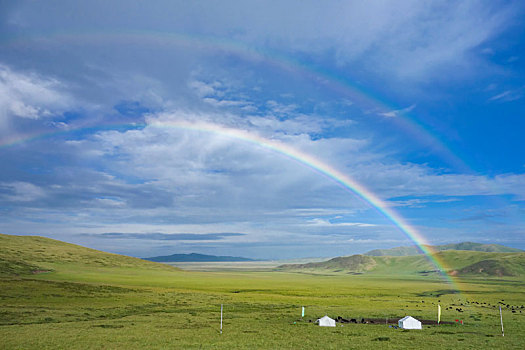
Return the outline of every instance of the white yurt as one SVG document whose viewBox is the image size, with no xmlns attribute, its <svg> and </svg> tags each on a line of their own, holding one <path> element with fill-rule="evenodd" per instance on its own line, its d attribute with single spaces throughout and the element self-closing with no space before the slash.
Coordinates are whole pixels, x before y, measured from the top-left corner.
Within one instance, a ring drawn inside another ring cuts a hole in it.
<svg viewBox="0 0 525 350">
<path fill-rule="evenodd" d="M 404 317 L 398 321 L 398 325 L 400 328 L 407 329 L 422 329 L 422 327 L 421 322 L 414 318 L 410 316 L 406 316 Z"/>
<path fill-rule="evenodd" d="M 330 327 L 336 327 L 336 323 L 335 320 L 327 316 L 325 316 L 315 321 L 319 323 L 319 326 Z"/>
</svg>

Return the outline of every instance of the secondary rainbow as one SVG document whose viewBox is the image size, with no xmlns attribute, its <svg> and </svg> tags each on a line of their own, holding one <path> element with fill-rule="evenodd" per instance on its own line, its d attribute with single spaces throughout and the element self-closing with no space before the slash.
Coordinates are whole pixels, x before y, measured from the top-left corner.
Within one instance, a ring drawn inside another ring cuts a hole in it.
<svg viewBox="0 0 525 350">
<path fill-rule="evenodd" d="M 415 140 L 429 148 L 438 155 L 450 165 L 459 170 L 468 172 L 472 169 L 444 142 L 442 138 L 416 120 L 412 113 L 403 112 L 401 108 L 395 106 L 373 92 L 341 75 L 324 67 L 301 60 L 264 47 L 255 47 L 239 40 L 226 37 L 221 37 L 208 35 L 148 30 L 127 30 L 110 32 L 96 31 L 76 31 L 70 32 L 52 31 L 44 32 L 39 35 L 21 36 L 9 40 L 4 43 L 13 46 L 33 45 L 35 41 L 45 42 L 48 46 L 56 42 L 77 44 L 79 40 L 88 43 L 95 43 L 107 42 L 111 44 L 117 42 L 132 45 L 139 43 L 148 45 L 159 46 L 177 45 L 203 51 L 214 51 L 218 53 L 234 55 L 248 60 L 256 64 L 262 63 L 301 76 L 336 92 L 343 97 L 348 97 L 363 110 L 368 113 L 380 115 L 384 113 L 395 111 L 396 116 L 392 118 L 385 117 Z"/>
</svg>

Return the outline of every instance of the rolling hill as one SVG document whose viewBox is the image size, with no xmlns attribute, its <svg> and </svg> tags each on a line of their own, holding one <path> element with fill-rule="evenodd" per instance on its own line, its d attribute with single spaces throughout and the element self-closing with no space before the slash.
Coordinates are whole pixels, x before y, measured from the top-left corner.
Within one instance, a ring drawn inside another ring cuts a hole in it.
<svg viewBox="0 0 525 350">
<path fill-rule="evenodd" d="M 279 266 L 278 269 L 285 270 L 327 270 L 337 272 L 344 271 L 356 273 L 361 273 L 372 270 L 377 264 L 376 259 L 363 255 L 354 255 L 346 257 L 338 257 L 322 262 L 315 262 L 303 264 L 287 264 Z"/>
<path fill-rule="evenodd" d="M 251 261 L 255 261 L 252 259 L 240 257 L 226 256 L 219 256 L 209 255 L 194 253 L 188 254 L 175 254 L 167 256 L 161 256 L 146 258 L 143 259 L 156 262 L 234 262 Z"/>
<path fill-rule="evenodd" d="M 289 271 L 313 273 L 340 273 L 355 274 L 408 275 L 426 275 L 438 273 L 435 266 L 430 262 L 426 256 L 421 255 L 397 256 L 378 256 L 356 255 L 344 257 L 339 257 L 322 262 L 302 264 L 293 264 L 281 265 L 277 269 L 283 271 Z M 525 252 L 509 253 L 451 250 L 446 250 L 435 254 L 436 259 L 443 262 L 448 268 L 447 272 L 453 275 L 462 276 L 496 276 L 500 277 L 507 276 L 521 277 L 525 276 Z"/>
<path fill-rule="evenodd" d="M 334 348 L 347 348 L 357 341 L 362 349 L 393 348 L 429 348 L 428 344 L 436 344 L 433 348 L 472 348 L 523 348 L 523 281 L 515 278 L 482 278 L 463 280 L 461 293 L 451 285 L 446 285 L 436 278 L 408 277 L 402 273 L 431 273 L 431 266 L 424 256 L 387 257 L 354 256 L 333 259 L 329 265 L 308 265 L 317 274 L 261 271 L 231 272 L 195 272 L 176 270 L 167 265 L 107 253 L 41 237 L 0 235 L 0 329 L 1 349 L 77 349 L 96 348 L 139 349 L 190 348 L 201 347 L 223 349 L 241 348 L 268 349 L 291 348 L 314 349 L 324 342 Z M 467 276 L 523 273 L 523 253 L 492 253 L 461 251 L 442 251 L 439 257 Z M 443 306 L 442 325 L 425 324 L 423 331 L 407 333 L 381 324 L 396 325 L 399 318 L 409 314 L 421 320 L 434 320 L 437 301 Z M 346 324 L 334 333 L 315 325 L 314 320 L 323 315 L 339 316 L 338 320 L 362 319 L 360 324 Z M 507 337 L 499 336 L 497 305 L 504 307 Z M 220 309 L 225 304 L 225 333 L 219 333 Z M 371 277 L 352 275 L 348 273 L 377 273 Z M 300 315 L 300 305 L 307 305 L 304 319 Z M 466 320 L 464 325 L 452 325 L 454 319 Z M 386 341 L 378 346 L 379 336 Z M 334 274 L 333 269 L 344 269 Z"/>
<path fill-rule="evenodd" d="M 115 267 L 170 270 L 176 270 L 176 268 L 166 265 L 152 262 L 132 257 L 108 253 L 48 238 L 36 236 L 20 236 L 0 234 L 0 275 L 11 275 L 32 274 L 52 271 L 58 267 L 67 265 L 76 266 L 103 267 Z"/>
<path fill-rule="evenodd" d="M 66 268 L 72 272 L 80 268 L 112 268 L 154 270 L 167 270 L 176 271 L 177 269 L 169 265 L 121 255 L 108 253 L 52 239 L 35 236 L 19 236 L 0 234 L 0 275 L 18 275 L 43 273 Z M 357 255 L 335 258 L 322 262 L 317 262 L 302 264 L 288 264 L 280 266 L 275 270 L 314 273 L 328 273 L 398 275 L 425 275 L 438 273 L 435 267 L 424 254 L 403 256 L 381 256 Z M 451 250 L 447 249 L 435 253 L 437 260 L 442 261 L 448 268 L 448 273 L 459 276 L 472 276 L 525 277 L 525 252 L 489 252 L 470 250 Z M 237 259 L 234 257 L 216 257 L 196 254 L 199 259 Z M 188 254 L 184 257 L 192 259 L 192 254 Z M 222 261 L 220 260 L 199 260 L 203 261 Z M 473 247 L 470 243 L 465 247 Z M 167 257 L 172 258 L 177 255 Z"/>
<path fill-rule="evenodd" d="M 458 243 L 432 246 L 428 246 L 435 251 L 456 250 L 478 251 L 485 252 L 524 252 L 523 250 L 496 244 L 484 244 L 469 242 L 464 242 Z M 363 254 L 370 256 L 406 256 L 424 254 L 418 246 L 405 246 L 403 247 L 397 247 L 389 249 L 375 249 Z"/>
</svg>

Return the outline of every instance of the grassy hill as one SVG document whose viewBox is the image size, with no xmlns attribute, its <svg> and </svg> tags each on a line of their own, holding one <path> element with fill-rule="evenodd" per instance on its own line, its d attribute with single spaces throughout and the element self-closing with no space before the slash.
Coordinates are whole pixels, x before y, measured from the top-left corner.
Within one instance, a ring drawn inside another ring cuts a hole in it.
<svg viewBox="0 0 525 350">
<path fill-rule="evenodd" d="M 433 268 L 424 256 L 386 257 L 354 256 L 333 259 L 324 274 L 299 273 L 284 271 L 237 271 L 193 272 L 173 269 L 166 265 L 98 251 L 40 237 L 0 235 L 0 320 L 0 349 L 165 349 L 169 348 L 250 349 L 317 349 L 321 343 L 333 348 L 376 349 L 380 348 L 471 349 L 493 348 L 510 349 L 525 349 L 525 339 L 522 334 L 525 324 L 524 280 L 515 278 L 461 278 L 461 292 L 438 276 L 402 275 Z M 505 274 L 523 272 L 523 253 L 490 253 L 459 251 L 444 251 L 440 257 L 465 274 L 499 271 Z M 421 320 L 435 320 L 437 303 L 443 308 L 442 325 L 425 324 L 422 331 L 403 331 L 392 327 L 402 316 L 411 315 Z M 317 326 L 314 320 L 325 315 L 361 320 L 368 319 L 371 323 L 342 324 L 332 329 Z M 498 306 L 502 306 L 505 323 L 505 337 L 501 337 Z M 342 267 L 346 271 L 363 271 L 359 275 L 329 272 Z M 222 305 L 224 309 L 223 333 L 218 332 Z M 311 271 L 320 271 L 321 267 L 309 265 Z M 305 317 L 300 317 L 302 305 L 306 307 Z M 465 321 L 461 326 L 454 319 Z M 50 274 L 38 272 L 53 270 Z"/>
<path fill-rule="evenodd" d="M 136 258 L 103 252 L 64 242 L 47 238 L 34 236 L 17 236 L 0 234 L 0 275 L 13 275 L 38 274 L 66 268 L 71 271 L 81 268 L 118 268 L 152 270 L 177 270 L 174 267 Z M 357 255 L 333 258 L 327 261 L 314 263 L 281 265 L 276 269 L 282 271 L 299 271 L 311 273 L 379 274 L 384 275 L 426 275 L 436 273 L 436 268 L 423 254 L 403 256 L 379 256 Z M 459 245 L 446 245 L 442 251 L 436 253 L 436 258 L 449 268 L 448 272 L 460 276 L 525 276 L 525 252 L 486 252 L 470 250 L 447 250 L 451 247 L 475 248 L 481 249 L 480 245 L 473 243 L 463 243 Z M 485 249 L 496 249 L 491 245 L 483 245 Z"/>
<path fill-rule="evenodd" d="M 525 253 L 486 253 L 487 257 L 482 260 L 461 268 L 457 270 L 456 274 L 460 276 L 476 275 L 491 276 L 525 276 Z"/>
<path fill-rule="evenodd" d="M 33 274 L 51 271 L 56 269 L 59 266 L 72 265 L 70 266 L 105 267 L 144 268 L 158 270 L 174 270 L 175 268 L 165 265 L 147 261 L 141 259 L 115 254 L 107 253 L 60 241 L 37 236 L 20 236 L 0 234 L 0 275 L 12 275 Z"/>
<path fill-rule="evenodd" d="M 341 271 L 357 273 L 361 273 L 372 270 L 377 264 L 376 260 L 374 258 L 362 255 L 355 255 L 351 256 L 334 258 L 323 262 L 315 262 L 303 264 L 287 264 L 279 266 L 278 269 L 283 270 L 327 270 L 335 272 L 341 272 Z"/>
<path fill-rule="evenodd" d="M 509 247 L 497 244 L 484 244 L 469 242 L 461 242 L 463 243 L 450 244 L 434 246 L 437 250 L 441 251 L 448 250 L 467 250 L 471 251 L 492 252 L 524 252 L 523 250 Z"/>
<path fill-rule="evenodd" d="M 388 275 L 426 275 L 436 273 L 436 268 L 425 255 L 397 256 L 376 256 L 355 255 L 346 257 L 339 257 L 323 262 L 304 264 L 293 264 L 281 265 L 277 270 L 288 271 L 295 271 L 317 273 L 345 273 L 358 274 L 362 273 Z M 460 276 L 525 276 L 525 252 L 519 253 L 504 253 L 469 251 L 448 250 L 436 253 L 437 260 L 442 261 L 447 268 L 449 273 Z"/>
<path fill-rule="evenodd" d="M 430 246 L 434 251 L 457 250 L 477 251 L 484 252 L 525 252 L 522 250 L 508 247 L 496 244 L 483 244 L 471 242 L 461 242 L 463 243 L 458 243 L 442 245 Z M 406 246 L 402 247 L 397 247 L 389 249 L 375 249 L 363 254 L 370 256 L 406 256 L 423 254 L 422 250 L 416 246 Z"/>
</svg>

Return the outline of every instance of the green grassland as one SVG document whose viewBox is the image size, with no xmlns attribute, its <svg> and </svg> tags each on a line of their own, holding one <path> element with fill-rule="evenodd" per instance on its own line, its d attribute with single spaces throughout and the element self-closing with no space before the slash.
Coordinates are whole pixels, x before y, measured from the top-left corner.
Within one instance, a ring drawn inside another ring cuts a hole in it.
<svg viewBox="0 0 525 350">
<path fill-rule="evenodd" d="M 347 348 L 354 349 L 437 348 L 481 349 L 486 348 L 525 349 L 525 340 L 522 334 L 525 327 L 525 280 L 520 276 L 486 277 L 465 276 L 458 279 L 461 294 L 437 274 L 418 274 L 409 269 L 377 267 L 389 272 L 357 275 L 331 271 L 311 273 L 306 271 L 217 271 L 211 272 L 185 271 L 169 266 L 97 251 L 44 238 L 0 235 L 0 348 L 13 349 L 150 349 L 191 348 L 232 349 L 259 348 L 274 349 Z M 389 327 L 402 316 L 409 315 L 422 319 L 435 319 L 438 302 L 443 307 L 442 319 L 454 324 L 426 325 L 422 331 L 406 331 Z M 326 314 L 332 317 L 381 319 L 373 324 L 339 324 L 334 328 L 317 327 L 311 321 Z M 498 305 L 502 305 L 506 337 L 501 336 Z M 224 305 L 224 332 L 219 334 L 220 304 Z M 482 261 L 469 257 L 463 267 Z M 306 307 L 305 318 L 301 319 L 301 305 Z M 463 320 L 463 325 L 457 324 L 454 319 Z"/>
<path fill-rule="evenodd" d="M 497 252 L 523 252 L 523 250 L 508 247 L 496 244 L 484 244 L 469 242 L 463 242 L 459 243 L 431 246 L 432 245 L 424 245 L 432 251 L 459 250 L 466 251 Z M 364 254 L 364 255 L 375 256 L 399 256 L 418 255 L 423 253 L 420 248 L 416 246 L 404 246 L 402 247 L 398 247 L 387 249 L 374 249 Z"/>
<path fill-rule="evenodd" d="M 361 274 L 359 273 L 390 275 L 422 275 L 437 274 L 436 267 L 425 255 L 397 256 L 379 256 L 353 255 L 351 256 L 334 258 L 327 261 L 301 264 L 288 264 L 279 266 L 278 269 L 284 271 L 291 271 L 316 274 L 317 273 L 347 273 Z M 434 253 L 436 260 L 441 262 L 449 269 L 448 271 L 454 275 L 466 277 L 501 277 L 506 276 L 525 277 L 525 252 L 516 252 L 512 253 L 448 250 Z"/>
</svg>

